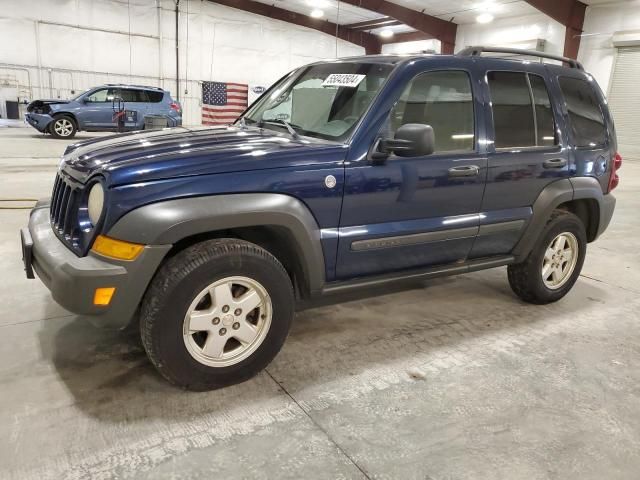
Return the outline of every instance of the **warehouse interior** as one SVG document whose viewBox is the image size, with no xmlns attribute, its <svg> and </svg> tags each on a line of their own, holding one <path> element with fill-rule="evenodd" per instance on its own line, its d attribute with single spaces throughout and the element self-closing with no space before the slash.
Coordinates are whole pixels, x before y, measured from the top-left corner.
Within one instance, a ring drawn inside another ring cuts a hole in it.
<svg viewBox="0 0 640 480">
<path fill-rule="evenodd" d="M 441 0 L 4 0 L 0 18 L 0 269 L 0 479 L 171 478 L 458 479 L 633 479 L 640 470 L 640 217 L 640 127 L 636 119 L 640 106 L 640 0 L 501 0 L 448 2 Z M 110 137 L 115 131 L 78 131 L 74 138 L 56 139 L 27 123 L 28 106 L 36 100 L 65 101 L 97 86 L 128 85 L 168 92 L 186 130 L 212 125 L 207 109 L 224 84 L 225 99 L 234 97 L 234 85 L 243 85 L 243 105 L 231 111 L 234 119 L 288 72 L 314 62 L 366 55 L 430 56 L 455 55 L 471 45 L 521 49 L 576 59 L 600 87 L 615 123 L 617 150 L 623 158 L 614 216 L 605 234 L 589 245 L 583 269 L 571 293 L 556 303 L 535 306 L 519 300 L 508 287 L 506 267 L 447 277 L 366 288 L 300 303 L 283 350 L 263 371 L 243 383 L 206 392 L 189 392 L 166 383 L 148 360 L 136 326 L 118 329 L 59 306 L 43 282 L 26 279 L 19 234 L 37 200 L 50 197 L 63 154 L 69 145 Z"/>
</svg>

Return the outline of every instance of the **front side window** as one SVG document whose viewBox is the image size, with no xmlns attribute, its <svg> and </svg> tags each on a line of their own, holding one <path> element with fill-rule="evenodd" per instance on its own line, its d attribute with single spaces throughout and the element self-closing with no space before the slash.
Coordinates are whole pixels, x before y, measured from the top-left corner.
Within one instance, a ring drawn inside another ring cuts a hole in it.
<svg viewBox="0 0 640 480">
<path fill-rule="evenodd" d="M 473 98 L 470 79 L 467 73 L 462 71 L 437 71 L 420 74 L 411 81 L 392 110 L 390 120 L 393 133 L 402 125 L 412 123 L 426 124 L 433 128 L 435 142 L 434 153 L 454 151 L 474 151 L 474 119 Z"/>
<path fill-rule="evenodd" d="M 87 97 L 88 101 L 92 103 L 96 103 L 105 102 L 107 101 L 108 91 L 108 89 L 101 89 L 94 92 Z"/>
<path fill-rule="evenodd" d="M 565 100 L 575 144 L 579 147 L 592 147 L 603 145 L 606 141 L 606 131 L 604 118 L 600 107 L 600 103 L 592 87 L 587 81 L 575 78 L 565 77 L 560 77 L 559 81 Z"/>
<path fill-rule="evenodd" d="M 246 114 L 243 120 L 248 124 L 255 124 L 272 129 L 286 129 L 284 121 L 299 134 L 332 140 L 341 141 L 349 136 L 384 84 L 393 67 L 386 64 L 346 63 L 327 63 L 303 67 L 300 71 L 286 77 L 267 94 L 262 96 Z"/>
<path fill-rule="evenodd" d="M 98 90 L 93 93 L 88 97 L 88 101 L 92 103 L 99 103 L 112 102 L 114 98 L 117 94 L 116 90 L 112 88 Z"/>
<path fill-rule="evenodd" d="M 487 77 L 490 91 L 496 148 L 532 147 L 539 146 L 552 146 L 556 144 L 555 125 L 550 99 L 543 78 L 539 76 L 522 72 L 516 72 L 495 71 L 487 73 Z"/>
</svg>

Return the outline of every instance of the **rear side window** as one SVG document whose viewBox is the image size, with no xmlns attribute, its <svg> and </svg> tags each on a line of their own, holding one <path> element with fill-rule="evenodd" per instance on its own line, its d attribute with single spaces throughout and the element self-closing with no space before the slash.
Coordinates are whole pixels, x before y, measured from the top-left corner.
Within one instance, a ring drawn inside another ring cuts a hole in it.
<svg viewBox="0 0 640 480">
<path fill-rule="evenodd" d="M 555 129 L 555 123 L 549 95 L 546 87 L 543 78 L 537 75 L 533 75 L 529 74 L 528 77 L 530 82 L 534 104 L 536 127 L 536 145 L 541 146 L 552 146 L 556 144 Z"/>
<path fill-rule="evenodd" d="M 437 71 L 420 74 L 411 81 L 401 96 L 391 114 L 391 127 L 393 131 L 402 125 L 409 123 L 417 123 L 429 125 L 433 128 L 435 143 L 435 152 L 460 151 L 474 151 L 474 120 L 473 99 L 470 81 L 468 74 L 462 71 Z"/>
<path fill-rule="evenodd" d="M 145 90 L 127 89 L 123 89 L 120 91 L 120 95 L 124 102 L 148 102 L 147 96 Z"/>
<path fill-rule="evenodd" d="M 604 119 L 602 112 L 600 108 L 600 103 L 592 87 L 587 81 L 575 78 L 561 77 L 559 79 L 560 86 L 564 96 L 569 116 L 575 144 L 578 147 L 593 147 L 604 144 L 606 140 L 606 131 Z"/>
<path fill-rule="evenodd" d="M 556 144 L 555 125 L 551 104 L 546 86 L 542 77 L 522 72 L 488 72 L 487 76 L 491 95 L 493 117 L 496 148 L 530 147 L 539 146 L 552 146 Z"/>
<path fill-rule="evenodd" d="M 160 91 L 152 90 L 148 90 L 146 91 L 145 91 L 148 97 L 148 101 L 154 103 L 158 103 L 162 101 L 164 97 L 164 92 Z"/>
</svg>

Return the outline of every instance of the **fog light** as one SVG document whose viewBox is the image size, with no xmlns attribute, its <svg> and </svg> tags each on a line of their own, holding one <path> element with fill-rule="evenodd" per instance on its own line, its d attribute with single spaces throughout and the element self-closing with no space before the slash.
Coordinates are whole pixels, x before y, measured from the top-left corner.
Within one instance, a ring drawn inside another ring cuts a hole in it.
<svg viewBox="0 0 640 480">
<path fill-rule="evenodd" d="M 92 251 L 111 258 L 122 260 L 133 260 L 141 253 L 144 248 L 144 245 L 122 241 L 101 235 L 98 235 L 96 238 L 92 247 Z"/>
<path fill-rule="evenodd" d="M 97 306 L 108 306 L 115 292 L 115 287 L 104 287 L 98 288 L 95 291 L 93 303 Z"/>
</svg>

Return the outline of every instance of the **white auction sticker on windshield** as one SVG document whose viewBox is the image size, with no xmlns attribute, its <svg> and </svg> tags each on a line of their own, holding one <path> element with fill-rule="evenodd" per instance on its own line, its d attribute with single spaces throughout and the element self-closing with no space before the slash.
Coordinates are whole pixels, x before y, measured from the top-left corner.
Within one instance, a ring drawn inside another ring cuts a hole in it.
<svg viewBox="0 0 640 480">
<path fill-rule="evenodd" d="M 324 81 L 322 84 L 323 87 L 351 87 L 349 88 L 357 87 L 362 80 L 367 76 L 363 74 L 330 74 Z"/>
</svg>

